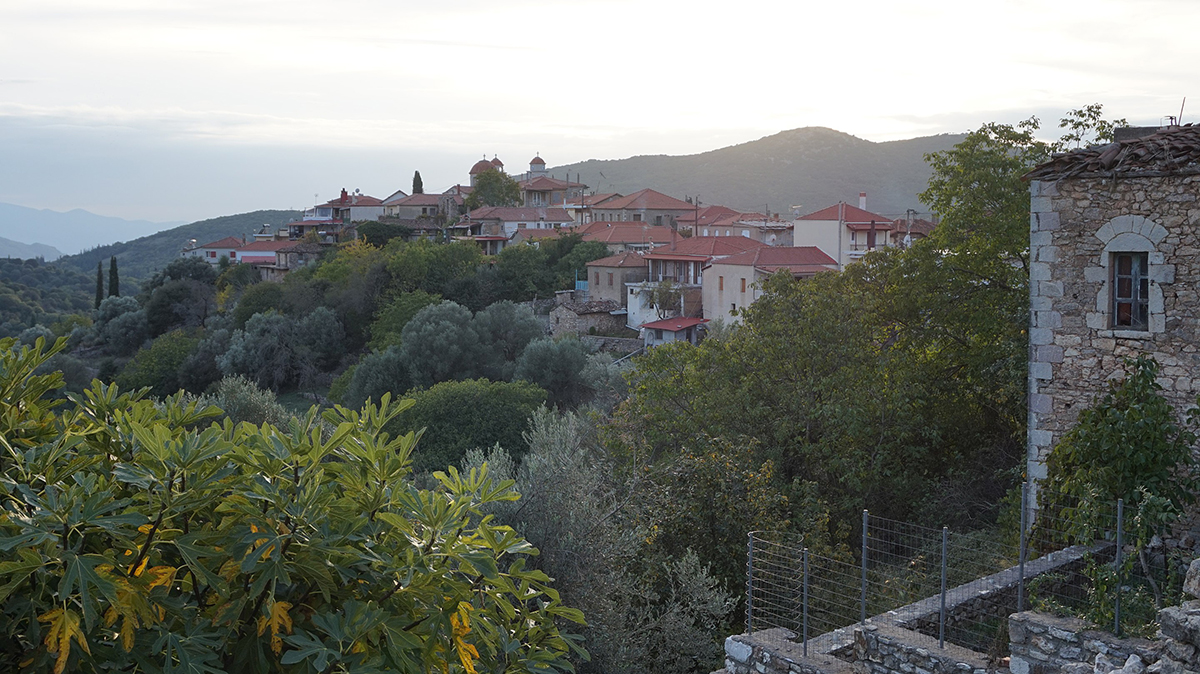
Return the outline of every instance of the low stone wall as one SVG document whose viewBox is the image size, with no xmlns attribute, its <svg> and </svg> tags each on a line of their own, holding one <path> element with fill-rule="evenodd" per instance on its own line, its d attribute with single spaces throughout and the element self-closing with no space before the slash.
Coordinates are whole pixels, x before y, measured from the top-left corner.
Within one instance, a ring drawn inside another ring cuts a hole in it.
<svg viewBox="0 0 1200 674">
<path fill-rule="evenodd" d="M 1094 629 L 1085 621 L 1070 617 L 1061 617 L 1034 611 L 1013 614 L 1009 619 L 1010 667 L 1012 674 L 1049 674 L 1055 672 L 1091 673 L 1097 666 L 1097 658 L 1101 655 L 1101 663 L 1108 662 L 1110 668 L 1122 668 L 1132 655 L 1137 655 L 1144 665 L 1159 661 L 1162 643 L 1145 639 L 1121 638 L 1105 631 Z"/>
<path fill-rule="evenodd" d="M 974 674 L 985 671 L 1008 672 L 984 654 L 947 642 L 945 648 L 931 647 L 931 635 L 937 635 L 941 596 L 935 596 L 871 617 L 863 624 L 856 624 L 809 639 L 807 659 L 803 655 L 803 644 L 796 634 L 786 629 L 774 629 L 729 637 L 726 641 L 726 672 L 730 674 L 768 674 L 832 672 L 830 662 L 854 663 L 856 674 Z M 1007 617 L 1016 607 L 1016 596 L 1021 576 L 1017 566 L 954 588 L 947 592 L 947 626 L 991 617 Z M 1026 582 L 1043 574 L 1076 570 L 1088 554 L 1103 552 L 1112 543 L 1099 543 L 1094 546 L 1075 546 L 1026 562 L 1023 574 Z"/>
<path fill-rule="evenodd" d="M 994 664 L 988 662 L 985 655 L 947 642 L 944 648 L 915 645 L 922 641 L 923 635 L 897 627 L 884 625 L 869 625 L 855 631 L 855 645 L 856 671 L 860 674 L 892 674 L 898 672 L 909 674 L 985 674 L 990 670 L 995 670 Z"/>
</svg>

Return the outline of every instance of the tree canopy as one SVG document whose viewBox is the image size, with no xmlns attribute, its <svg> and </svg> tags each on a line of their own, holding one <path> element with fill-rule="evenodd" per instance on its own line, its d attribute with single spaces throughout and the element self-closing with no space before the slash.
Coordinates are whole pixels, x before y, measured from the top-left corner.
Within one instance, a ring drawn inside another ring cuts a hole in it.
<svg viewBox="0 0 1200 674">
<path fill-rule="evenodd" d="M 487 170 L 476 175 L 472 191 L 466 198 L 464 202 L 465 207 L 472 210 L 484 206 L 519 206 L 522 201 L 520 188 L 517 182 L 501 170 Z"/>
</svg>

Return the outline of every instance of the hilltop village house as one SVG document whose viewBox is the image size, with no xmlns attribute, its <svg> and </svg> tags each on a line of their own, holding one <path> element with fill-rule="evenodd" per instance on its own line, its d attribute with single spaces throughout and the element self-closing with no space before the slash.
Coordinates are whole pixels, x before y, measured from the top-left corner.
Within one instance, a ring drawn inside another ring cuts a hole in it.
<svg viewBox="0 0 1200 674">
<path fill-rule="evenodd" d="M 837 270 L 837 262 L 815 246 L 802 247 L 760 247 L 725 257 L 714 259 L 704 273 L 702 284 L 702 301 L 705 317 L 710 320 L 719 320 L 726 324 L 741 322 L 736 313 L 762 296 L 761 281 L 782 270 L 787 272 L 795 278 L 808 278 L 822 271 Z"/>
<path fill-rule="evenodd" d="M 1159 382 L 1166 397 L 1180 410 L 1193 405 L 1200 386 L 1200 218 L 1200 127 L 1166 127 L 1150 134 L 1065 154 L 1035 168 L 1028 175 L 1031 196 L 1030 271 L 1031 315 L 1029 372 L 1028 475 L 1037 481 L 1046 477 L 1046 456 L 1120 367 L 1122 358 L 1149 354 L 1162 366 Z"/>
</svg>

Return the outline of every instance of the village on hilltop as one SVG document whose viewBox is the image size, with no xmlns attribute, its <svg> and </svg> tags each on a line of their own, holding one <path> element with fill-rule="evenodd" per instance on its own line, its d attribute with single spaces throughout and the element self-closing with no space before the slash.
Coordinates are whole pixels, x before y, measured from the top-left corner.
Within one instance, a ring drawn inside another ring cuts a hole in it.
<svg viewBox="0 0 1200 674">
<path fill-rule="evenodd" d="M 589 192 L 586 183 L 551 176 L 542 157 L 534 156 L 526 172 L 515 176 L 521 205 L 468 207 L 479 178 L 489 172 L 506 170 L 500 158 L 481 159 L 470 168 L 468 185 L 457 184 L 437 194 L 396 192 L 382 199 L 342 188 L 339 198 L 306 209 L 302 218 L 278 228 L 266 226 L 252 237 L 229 237 L 202 244 L 191 241 L 180 255 L 201 258 L 216 266 L 224 261 L 255 266 L 264 281 L 280 281 L 289 271 L 316 261 L 327 248 L 360 238 L 358 226 L 371 221 L 402 228 L 406 240 L 466 241 L 478 245 L 485 255 L 497 255 L 507 246 L 530 245 L 571 234 L 606 245 L 611 255 L 587 263 L 587 275 L 559 296 L 549 321 L 554 335 L 636 330 L 647 347 L 680 340 L 697 343 L 710 322 L 737 323 L 739 311 L 761 295 L 761 280 L 782 270 L 799 279 L 829 270 L 840 270 L 878 248 L 905 247 L 930 233 L 935 223 L 913 216 L 895 219 L 868 211 L 866 192 L 860 192 L 857 206 L 841 202 L 807 213 L 745 212 L 687 197 L 682 200 L 648 188 L 630 194 Z"/>
</svg>

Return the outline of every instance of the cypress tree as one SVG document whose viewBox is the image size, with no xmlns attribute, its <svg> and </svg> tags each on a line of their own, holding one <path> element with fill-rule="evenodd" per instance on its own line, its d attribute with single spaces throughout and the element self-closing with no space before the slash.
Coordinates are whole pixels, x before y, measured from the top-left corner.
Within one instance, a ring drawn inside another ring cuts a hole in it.
<svg viewBox="0 0 1200 674">
<path fill-rule="evenodd" d="M 103 273 L 102 262 L 98 261 L 97 265 L 96 282 L 95 304 L 95 308 L 98 309 L 104 297 Z"/>
<path fill-rule="evenodd" d="M 419 171 L 415 171 L 412 183 L 412 194 L 423 194 L 423 182 L 421 177 Z"/>
<path fill-rule="evenodd" d="M 112 256 L 110 260 L 109 277 L 109 283 L 108 296 L 119 296 L 119 277 L 116 257 Z"/>
</svg>

